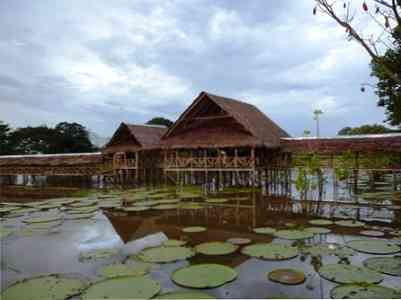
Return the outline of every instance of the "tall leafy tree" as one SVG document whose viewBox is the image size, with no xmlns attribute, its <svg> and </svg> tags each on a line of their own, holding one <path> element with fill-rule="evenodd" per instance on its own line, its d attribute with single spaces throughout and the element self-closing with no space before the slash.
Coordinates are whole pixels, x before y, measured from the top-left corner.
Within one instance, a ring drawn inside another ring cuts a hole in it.
<svg viewBox="0 0 401 300">
<path fill-rule="evenodd" d="M 1 121 L 0 122 L 0 155 L 6 155 L 11 154 L 14 152 L 13 151 L 10 139 L 11 129 L 9 125 Z"/>
<path fill-rule="evenodd" d="M 315 0 L 316 5 L 313 10 L 314 14 L 322 12 L 330 17 L 341 27 L 345 30 L 348 41 L 354 41 L 361 45 L 371 59 L 372 75 L 378 78 L 378 82 L 375 86 L 376 92 L 379 98 L 378 105 L 385 108 L 388 122 L 392 125 L 397 126 L 401 126 L 401 0 L 380 0 L 342 1 Z M 371 26 L 359 26 L 367 22 L 361 18 L 367 18 L 370 22 Z M 366 83 L 361 87 L 364 92 Z M 355 7 L 355 3 L 360 6 Z"/>
<path fill-rule="evenodd" d="M 10 138 L 13 149 L 14 154 L 47 154 L 52 153 L 54 147 L 57 142 L 57 136 L 55 130 L 44 125 L 36 127 L 29 127 L 31 126 L 16 129 L 11 133 Z"/>
<path fill-rule="evenodd" d="M 155 117 L 148 121 L 146 124 L 151 125 L 159 125 L 166 126 L 168 128 L 172 126 L 173 124 L 174 123 L 170 120 L 162 117 Z"/>
<path fill-rule="evenodd" d="M 372 134 L 379 134 L 390 133 L 401 132 L 401 130 L 394 130 L 382 125 L 378 124 L 374 124 L 372 125 L 363 125 L 359 127 L 353 127 L 355 128 L 349 127 L 345 127 L 341 129 L 338 133 L 338 135 L 351 135 Z"/>
<path fill-rule="evenodd" d="M 98 150 L 91 142 L 89 138 L 89 134 L 86 128 L 78 123 L 73 123 L 63 122 L 56 125 L 54 129 L 56 133 L 56 142 L 52 151 L 54 153 L 68 153 L 91 152 Z"/>
</svg>

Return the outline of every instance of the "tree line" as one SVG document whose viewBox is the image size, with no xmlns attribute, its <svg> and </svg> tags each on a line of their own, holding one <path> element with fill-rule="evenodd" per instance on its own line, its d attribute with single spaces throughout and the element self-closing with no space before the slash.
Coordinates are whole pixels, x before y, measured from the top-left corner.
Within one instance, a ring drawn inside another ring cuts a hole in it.
<svg viewBox="0 0 401 300">
<path fill-rule="evenodd" d="M 59 123 L 54 127 L 49 127 L 45 125 L 34 127 L 29 126 L 13 129 L 7 124 L 1 121 L 0 122 L 0 155 L 15 155 L 38 154 L 72 153 L 94 152 L 99 150 L 90 140 L 89 133 L 85 127 L 77 123 L 73 123 L 63 122 Z"/>
</svg>

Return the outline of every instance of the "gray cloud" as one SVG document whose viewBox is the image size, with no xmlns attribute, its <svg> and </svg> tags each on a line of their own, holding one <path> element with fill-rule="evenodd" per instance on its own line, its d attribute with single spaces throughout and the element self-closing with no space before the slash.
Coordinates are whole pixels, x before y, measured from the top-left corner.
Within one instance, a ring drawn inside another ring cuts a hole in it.
<svg viewBox="0 0 401 300">
<path fill-rule="evenodd" d="M 0 118 L 14 126 L 34 125 L 46 123 L 52 125 L 61 121 L 78 121 L 101 135 L 111 135 L 121 120 L 142 123 L 157 115 L 175 119 L 201 90 L 243 99 L 255 104 L 293 135 L 300 135 L 305 128 L 313 129 L 312 110 L 318 107 L 323 109 L 322 132 L 328 135 L 334 135 L 341 127 L 382 121 L 384 117 L 382 109 L 376 107 L 376 97 L 369 91 L 363 94 L 359 90 L 360 83 L 369 81 L 369 59 L 358 45 L 346 42 L 342 31 L 324 16 L 311 16 L 312 1 L 289 1 L 172 0 L 102 1 L 38 1 L 6 0 L 0 2 L 0 66 Z"/>
</svg>

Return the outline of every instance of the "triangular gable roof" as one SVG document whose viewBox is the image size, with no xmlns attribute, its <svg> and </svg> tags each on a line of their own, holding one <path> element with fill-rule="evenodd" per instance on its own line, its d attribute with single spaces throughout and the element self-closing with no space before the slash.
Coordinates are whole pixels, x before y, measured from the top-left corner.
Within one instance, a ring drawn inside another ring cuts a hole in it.
<svg viewBox="0 0 401 300">
<path fill-rule="evenodd" d="M 113 146 L 118 139 L 119 136 L 123 130 L 127 130 L 130 134 L 131 142 L 136 146 L 143 148 L 153 148 L 159 146 L 161 137 L 164 135 L 167 130 L 167 128 L 163 126 L 151 125 L 142 125 L 130 124 L 122 122 L 117 130 L 105 148 Z"/>
<path fill-rule="evenodd" d="M 280 144 L 280 138 L 289 137 L 288 133 L 286 132 L 257 108 L 253 105 L 237 100 L 219 96 L 202 91 L 188 108 L 184 112 L 162 138 L 162 140 L 168 139 L 185 119 L 192 110 L 202 101 L 209 99 L 217 105 L 240 124 L 247 131 L 256 139 L 258 143 L 262 145 L 275 147 Z"/>
</svg>

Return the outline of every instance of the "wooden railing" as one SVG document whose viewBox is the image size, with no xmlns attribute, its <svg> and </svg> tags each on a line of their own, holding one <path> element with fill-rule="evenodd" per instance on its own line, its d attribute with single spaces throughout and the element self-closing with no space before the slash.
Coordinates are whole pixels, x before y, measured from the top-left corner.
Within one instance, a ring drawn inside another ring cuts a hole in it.
<svg viewBox="0 0 401 300">
<path fill-rule="evenodd" d="M 255 164 L 254 160 L 250 157 L 207 157 L 185 158 L 180 157 L 176 158 L 167 158 L 164 162 L 164 168 L 167 169 L 249 169 L 254 168 Z"/>
<path fill-rule="evenodd" d="M 114 160 L 113 164 L 113 168 L 116 169 L 136 169 L 136 159 L 122 159 L 120 160 Z"/>
</svg>

